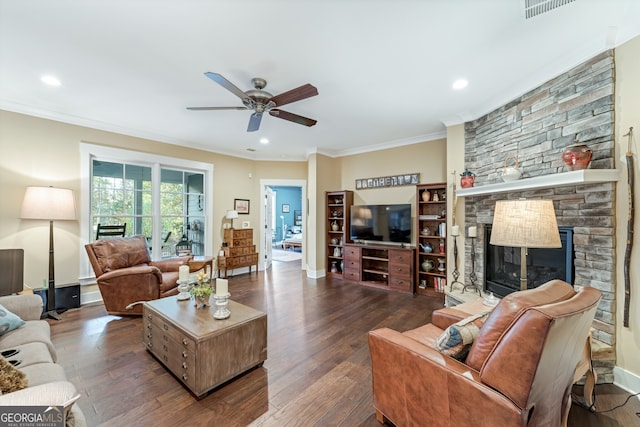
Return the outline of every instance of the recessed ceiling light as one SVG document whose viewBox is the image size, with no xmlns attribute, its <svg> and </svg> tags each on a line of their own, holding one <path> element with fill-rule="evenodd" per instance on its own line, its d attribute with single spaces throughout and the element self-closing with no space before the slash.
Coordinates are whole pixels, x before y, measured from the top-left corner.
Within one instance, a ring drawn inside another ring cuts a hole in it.
<svg viewBox="0 0 640 427">
<path fill-rule="evenodd" d="M 454 82 L 452 86 L 453 88 L 454 89 L 459 90 L 464 88 L 468 85 L 468 81 L 464 79 L 459 79 Z"/>
<path fill-rule="evenodd" d="M 41 77 L 41 81 L 46 84 L 52 86 L 60 86 L 61 84 L 61 82 L 55 77 L 50 75 L 46 75 Z"/>
<path fill-rule="evenodd" d="M 262 144 L 267 144 L 269 143 L 269 139 L 265 138 L 262 138 L 258 141 Z"/>
</svg>

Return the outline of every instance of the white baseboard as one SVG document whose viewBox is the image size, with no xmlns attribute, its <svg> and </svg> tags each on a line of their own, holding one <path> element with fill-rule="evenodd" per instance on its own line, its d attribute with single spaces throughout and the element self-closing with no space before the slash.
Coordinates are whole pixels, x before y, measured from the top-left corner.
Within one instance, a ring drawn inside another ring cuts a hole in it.
<svg viewBox="0 0 640 427">
<path fill-rule="evenodd" d="M 640 376 L 615 365 L 613 370 L 614 378 L 614 384 L 628 392 L 634 394 L 640 392 Z"/>
<path fill-rule="evenodd" d="M 95 291 L 93 292 L 81 293 L 81 305 L 89 304 L 97 302 L 102 302 L 103 300 L 101 295 L 99 291 Z"/>
<path fill-rule="evenodd" d="M 313 270 L 307 268 L 307 277 L 314 279 L 316 279 L 321 278 L 326 276 L 326 271 L 325 269 Z"/>
</svg>

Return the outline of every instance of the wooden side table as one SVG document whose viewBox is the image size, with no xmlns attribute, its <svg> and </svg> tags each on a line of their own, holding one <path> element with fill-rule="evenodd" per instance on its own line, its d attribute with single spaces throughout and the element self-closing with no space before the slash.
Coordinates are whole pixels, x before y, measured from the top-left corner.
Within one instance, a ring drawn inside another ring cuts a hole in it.
<svg viewBox="0 0 640 427">
<path fill-rule="evenodd" d="M 212 272 L 213 270 L 213 264 L 214 256 L 195 256 L 187 262 L 188 264 L 190 272 L 195 272 L 205 268 L 208 264 Z"/>
</svg>

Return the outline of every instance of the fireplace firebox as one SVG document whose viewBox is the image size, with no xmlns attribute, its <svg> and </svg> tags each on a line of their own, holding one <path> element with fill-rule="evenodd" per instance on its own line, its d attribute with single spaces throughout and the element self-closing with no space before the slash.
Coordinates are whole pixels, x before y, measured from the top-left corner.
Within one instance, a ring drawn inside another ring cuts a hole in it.
<svg viewBox="0 0 640 427">
<path fill-rule="evenodd" d="M 527 281 L 529 289 L 534 288 L 554 279 L 559 279 L 573 285 L 574 278 L 573 227 L 559 227 L 562 248 L 529 248 L 527 259 Z M 490 245 L 491 225 L 487 223 L 485 227 L 484 273 L 485 283 L 484 290 L 498 296 L 503 297 L 515 291 L 520 290 L 520 269 L 521 249 L 517 247 L 507 247 Z"/>
</svg>

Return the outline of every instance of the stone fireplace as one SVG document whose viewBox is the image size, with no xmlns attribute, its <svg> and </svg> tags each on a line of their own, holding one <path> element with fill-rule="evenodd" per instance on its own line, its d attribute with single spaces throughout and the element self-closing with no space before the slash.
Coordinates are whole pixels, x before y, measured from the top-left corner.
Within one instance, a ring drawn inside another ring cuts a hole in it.
<svg viewBox="0 0 640 427">
<path fill-rule="evenodd" d="M 560 227 L 559 231 L 562 248 L 529 248 L 527 259 L 527 279 L 528 289 L 535 288 L 553 279 L 559 279 L 569 283 L 574 283 L 573 227 Z M 485 232 L 484 237 L 485 246 L 483 251 L 484 257 L 481 263 L 484 267 L 485 286 L 483 291 L 490 292 L 499 297 L 503 297 L 520 289 L 521 248 L 496 246 L 490 245 L 491 225 L 487 223 L 484 227 Z"/>
<path fill-rule="evenodd" d="M 481 285 L 485 286 L 485 227 L 492 223 L 496 200 L 523 198 L 545 198 L 553 201 L 559 226 L 572 229 L 574 285 L 577 289 L 584 286 L 596 287 L 603 292 L 593 325 L 593 338 L 609 348 L 607 356 L 595 361 L 599 383 L 613 382 L 615 335 L 615 207 L 616 189 L 614 180 L 564 180 L 567 170 L 561 159 L 562 151 L 576 140 L 589 146 L 594 152 L 589 171 L 614 169 L 614 62 L 613 51 L 607 51 L 576 67 L 488 114 L 465 124 L 465 167 L 476 174 L 475 187 L 494 188 L 498 190 L 464 196 L 465 228 L 475 225 L 478 229 L 475 272 Z M 506 156 L 517 156 L 523 173 L 522 181 L 548 178 L 547 185 L 517 187 L 513 192 L 500 178 Z M 467 279 L 471 271 L 469 239 L 464 239 L 464 272 Z"/>
</svg>

